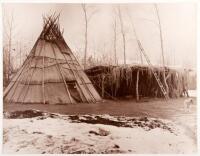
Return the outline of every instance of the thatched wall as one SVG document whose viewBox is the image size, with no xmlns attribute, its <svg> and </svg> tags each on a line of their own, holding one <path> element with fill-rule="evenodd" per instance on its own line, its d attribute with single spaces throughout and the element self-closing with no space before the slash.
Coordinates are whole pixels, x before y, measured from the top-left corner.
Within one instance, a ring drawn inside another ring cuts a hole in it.
<svg viewBox="0 0 200 156">
<path fill-rule="evenodd" d="M 97 90 L 98 90 L 99 94 L 106 98 L 129 96 L 131 96 L 136 97 L 137 87 L 138 86 L 138 93 L 140 98 L 143 97 L 164 97 L 158 84 L 153 74 L 151 69 L 147 66 L 142 66 L 136 65 L 134 66 L 127 67 L 121 66 L 98 66 L 88 69 L 85 71 L 88 76 L 93 83 Z M 186 73 L 185 75 L 183 71 L 177 71 L 173 69 L 167 68 L 165 68 L 165 72 L 169 89 L 169 97 L 173 97 L 171 98 L 183 96 L 185 92 L 184 90 L 188 91 L 187 90 L 187 78 Z M 158 67 L 154 67 L 154 70 L 158 75 L 162 83 L 163 83 L 163 69 L 162 69 Z M 137 72 L 139 74 L 138 85 L 137 83 Z"/>
<path fill-rule="evenodd" d="M 190 70 L 188 76 L 189 74 L 188 78 L 189 76 L 188 81 L 188 88 L 191 90 L 196 90 L 197 88 L 197 74 L 195 70 Z"/>
</svg>

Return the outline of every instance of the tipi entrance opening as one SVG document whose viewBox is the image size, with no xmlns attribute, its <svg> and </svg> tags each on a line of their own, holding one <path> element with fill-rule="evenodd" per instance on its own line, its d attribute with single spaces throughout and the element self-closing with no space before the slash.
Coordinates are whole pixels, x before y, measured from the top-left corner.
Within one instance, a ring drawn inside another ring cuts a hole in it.
<svg viewBox="0 0 200 156">
<path fill-rule="evenodd" d="M 81 100 L 81 96 L 79 92 L 80 92 L 78 89 L 78 87 L 76 81 L 70 81 L 66 82 L 66 83 L 68 87 L 68 89 L 72 98 L 78 103 L 79 103 L 83 100 Z"/>
</svg>

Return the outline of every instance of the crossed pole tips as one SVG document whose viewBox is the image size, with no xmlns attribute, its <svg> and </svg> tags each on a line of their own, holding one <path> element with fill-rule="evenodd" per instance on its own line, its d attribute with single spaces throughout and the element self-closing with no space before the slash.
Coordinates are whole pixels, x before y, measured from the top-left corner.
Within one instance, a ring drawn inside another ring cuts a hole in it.
<svg viewBox="0 0 200 156">
<path fill-rule="evenodd" d="M 43 39 L 47 40 L 51 40 L 55 39 L 56 36 L 56 39 L 62 39 L 62 34 L 60 30 L 59 20 L 60 16 L 60 13 L 56 14 L 56 12 L 55 12 L 51 15 L 43 15 L 43 30 L 41 34 L 40 33 L 40 38 Z"/>
</svg>

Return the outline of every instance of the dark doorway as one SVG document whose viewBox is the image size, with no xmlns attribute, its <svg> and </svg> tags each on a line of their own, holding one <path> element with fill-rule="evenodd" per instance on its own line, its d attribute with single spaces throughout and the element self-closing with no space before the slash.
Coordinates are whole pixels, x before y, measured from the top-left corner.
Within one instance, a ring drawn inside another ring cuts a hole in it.
<svg viewBox="0 0 200 156">
<path fill-rule="evenodd" d="M 71 96 L 76 102 L 82 102 L 82 100 L 79 92 L 78 91 L 78 87 L 76 82 L 74 81 L 69 81 L 71 82 L 66 82 Z"/>
</svg>

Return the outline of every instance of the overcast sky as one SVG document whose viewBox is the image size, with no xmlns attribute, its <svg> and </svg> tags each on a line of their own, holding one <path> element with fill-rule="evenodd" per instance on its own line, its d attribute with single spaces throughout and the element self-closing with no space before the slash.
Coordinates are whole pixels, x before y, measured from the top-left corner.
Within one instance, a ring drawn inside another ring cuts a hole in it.
<svg viewBox="0 0 200 156">
<path fill-rule="evenodd" d="M 9 21 L 12 11 L 13 13 L 15 26 L 13 31 L 15 35 L 12 42 L 21 41 L 24 46 L 27 42 L 31 42 L 27 45 L 31 48 L 42 30 L 43 21 L 42 20 L 42 14 L 50 14 L 55 11 L 57 12 L 61 12 L 60 21 L 61 28 L 64 28 L 64 38 L 72 50 L 78 55 L 82 57 L 83 56 L 84 42 L 84 18 L 82 9 L 80 4 L 44 4 L 4 4 L 3 7 L 4 26 L 6 25 L 6 21 Z M 196 8 L 195 4 L 189 3 L 173 3 L 171 4 L 163 3 L 158 5 L 159 12 L 162 26 L 165 57 L 168 64 L 185 67 L 196 67 Z M 139 62 L 139 53 L 130 21 L 126 13 L 129 12 L 136 28 L 137 33 L 148 56 L 153 64 L 160 64 L 161 54 L 159 31 L 157 24 L 158 22 L 154 5 L 145 3 L 141 4 L 133 4 L 121 5 L 123 18 L 126 31 L 127 49 L 126 47 L 127 55 L 127 62 L 130 63 Z M 92 17 L 89 24 L 89 45 L 88 54 L 100 58 L 103 54 L 109 57 L 113 57 L 113 26 L 112 26 L 114 14 L 113 8 L 117 5 L 109 4 L 89 4 L 89 15 L 93 10 L 97 10 Z M 122 41 L 120 31 L 118 30 L 118 39 L 117 55 L 120 63 L 123 63 Z M 4 35 L 4 43 L 6 43 L 6 39 Z M 121 28 L 118 24 L 118 29 Z M 7 30 L 4 28 L 4 32 Z"/>
</svg>

